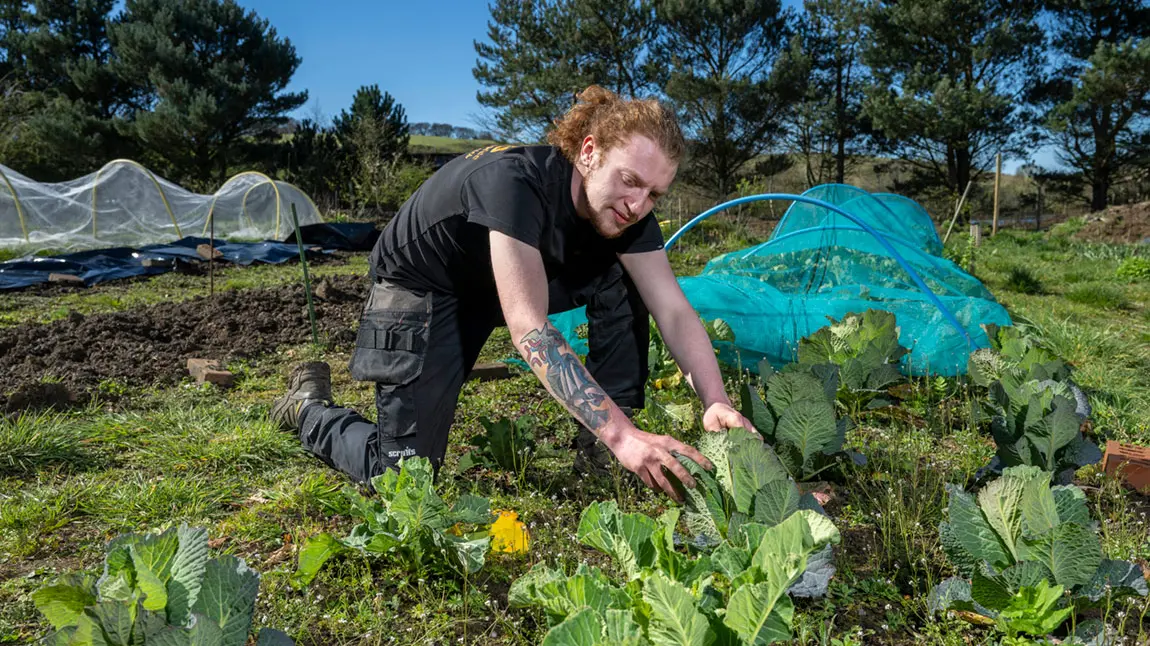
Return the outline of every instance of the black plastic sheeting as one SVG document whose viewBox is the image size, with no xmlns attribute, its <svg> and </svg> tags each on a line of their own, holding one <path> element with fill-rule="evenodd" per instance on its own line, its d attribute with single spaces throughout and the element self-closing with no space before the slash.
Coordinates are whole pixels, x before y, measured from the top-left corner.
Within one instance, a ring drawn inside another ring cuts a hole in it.
<svg viewBox="0 0 1150 646">
<path fill-rule="evenodd" d="M 170 243 L 149 245 L 137 248 L 123 247 L 93 250 L 55 256 L 29 256 L 0 263 L 0 291 L 19 289 L 48 281 L 51 274 L 67 274 L 79 277 L 86 286 L 124 278 L 154 275 L 174 270 L 179 263 L 206 263 L 196 252 L 197 246 L 210 243 L 208 238 L 186 237 Z M 301 227 L 300 232 L 304 244 L 310 247 L 321 247 L 322 251 L 307 250 L 309 254 L 328 253 L 334 250 L 357 251 L 371 251 L 379 233 L 371 223 L 320 223 Z M 215 240 L 215 249 L 223 255 L 217 260 L 242 265 L 257 263 L 277 264 L 299 259 L 299 253 L 294 230 L 285 242 L 267 241 L 252 243 L 237 243 Z"/>
</svg>

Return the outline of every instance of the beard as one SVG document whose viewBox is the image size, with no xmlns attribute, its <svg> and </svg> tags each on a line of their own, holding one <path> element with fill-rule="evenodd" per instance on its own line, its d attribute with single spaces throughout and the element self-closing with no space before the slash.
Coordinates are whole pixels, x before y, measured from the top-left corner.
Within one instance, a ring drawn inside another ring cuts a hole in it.
<svg viewBox="0 0 1150 646">
<path fill-rule="evenodd" d="M 588 220 L 599 235 L 608 239 L 613 239 L 621 236 L 625 229 L 617 223 L 613 210 L 607 209 L 606 213 L 595 209 L 591 204 L 588 195 L 588 183 L 597 171 L 592 170 L 582 176 L 580 184 L 579 197 L 576 207 L 577 214 L 581 217 Z"/>
</svg>

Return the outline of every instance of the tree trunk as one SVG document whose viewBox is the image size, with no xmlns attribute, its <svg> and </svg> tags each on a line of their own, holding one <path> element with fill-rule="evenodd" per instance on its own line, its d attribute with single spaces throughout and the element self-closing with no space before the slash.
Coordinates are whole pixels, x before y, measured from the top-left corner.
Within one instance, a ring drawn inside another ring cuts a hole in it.
<svg viewBox="0 0 1150 646">
<path fill-rule="evenodd" d="M 835 171 L 836 183 L 843 184 L 845 176 L 845 114 L 842 64 L 839 64 L 836 68 L 836 120 L 835 129 L 837 150 L 836 148 Z"/>
<path fill-rule="evenodd" d="M 959 185 L 957 155 L 957 151 L 952 145 L 948 144 L 946 153 L 947 173 L 947 181 L 951 189 L 960 193 L 963 189 Z"/>
<path fill-rule="evenodd" d="M 969 150 L 964 147 L 956 148 L 956 157 L 955 172 L 956 182 L 955 189 L 960 192 L 965 191 L 965 188 L 971 178 L 971 160 Z"/>
<path fill-rule="evenodd" d="M 1108 205 L 1108 191 L 1110 183 L 1109 178 L 1109 169 L 1105 167 L 1096 167 L 1091 184 L 1092 191 L 1091 200 L 1091 211 L 1094 212 L 1104 210 Z"/>
<path fill-rule="evenodd" d="M 1092 192 L 1091 199 L 1091 212 L 1104 210 L 1108 205 L 1108 191 L 1111 181 L 1112 167 L 1111 162 L 1114 156 L 1116 146 L 1113 131 L 1110 127 L 1110 107 L 1104 107 L 1100 118 L 1094 129 L 1094 157 L 1092 166 L 1091 181 Z"/>
</svg>

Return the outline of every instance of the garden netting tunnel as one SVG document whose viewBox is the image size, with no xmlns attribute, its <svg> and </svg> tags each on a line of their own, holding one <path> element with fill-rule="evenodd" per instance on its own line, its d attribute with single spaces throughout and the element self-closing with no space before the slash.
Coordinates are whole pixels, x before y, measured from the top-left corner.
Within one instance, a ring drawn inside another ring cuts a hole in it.
<svg viewBox="0 0 1150 646">
<path fill-rule="evenodd" d="M 942 256 L 942 244 L 927 212 L 913 200 L 895 194 L 872 194 L 850 185 L 830 184 L 812 188 L 800 195 L 775 194 L 748 196 L 721 204 L 695 217 L 666 241 L 668 249 L 700 222 L 726 209 L 749 202 L 774 199 L 793 201 L 766 242 L 712 258 L 697 276 L 678 278 L 685 295 L 703 320 L 723 319 L 734 332 L 735 342 L 716 341 L 721 360 L 754 371 L 764 358 L 777 368 L 796 359 L 799 340 L 845 315 L 876 308 L 895 314 L 901 344 L 911 349 L 902 366 L 906 374 L 964 375 L 970 351 L 989 345 L 982 324 L 1012 325 L 1009 315 L 979 280 Z M 587 352 L 587 341 L 576 332 L 585 319 L 582 309 L 553 316 L 552 321 L 579 353 Z"/>
<path fill-rule="evenodd" d="M 296 206 L 300 226 L 324 221 L 308 195 L 291 184 L 251 171 L 235 174 L 211 194 L 197 194 L 166 180 L 133 160 L 114 160 L 93 173 L 73 180 L 55 183 L 40 183 L 0 164 L 0 247 L 18 247 L 30 250 L 48 249 L 77 250 L 166 242 L 188 236 L 206 236 L 211 227 L 217 237 L 243 240 L 282 239 L 292 231 L 291 204 Z"/>
</svg>

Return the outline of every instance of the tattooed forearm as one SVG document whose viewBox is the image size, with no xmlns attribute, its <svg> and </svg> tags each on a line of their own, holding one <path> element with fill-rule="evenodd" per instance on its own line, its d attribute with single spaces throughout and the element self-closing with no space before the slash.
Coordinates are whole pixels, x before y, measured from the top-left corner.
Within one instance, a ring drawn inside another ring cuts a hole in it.
<svg viewBox="0 0 1150 646">
<path fill-rule="evenodd" d="M 609 418 L 608 396 L 594 382 L 587 371 L 558 330 L 548 323 L 541 329 L 532 330 L 519 341 L 524 353 L 531 366 L 545 381 L 557 398 L 590 430 L 597 431 L 605 426 Z"/>
</svg>

